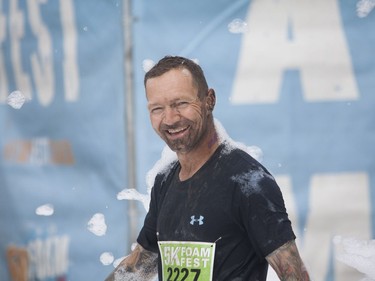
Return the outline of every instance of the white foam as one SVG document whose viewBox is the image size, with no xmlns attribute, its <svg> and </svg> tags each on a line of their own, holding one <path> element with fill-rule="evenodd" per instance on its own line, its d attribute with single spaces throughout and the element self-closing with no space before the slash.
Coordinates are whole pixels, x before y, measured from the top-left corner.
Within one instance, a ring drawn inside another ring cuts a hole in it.
<svg viewBox="0 0 375 281">
<path fill-rule="evenodd" d="M 103 265 L 109 265 L 113 263 L 114 259 L 114 257 L 112 253 L 110 252 L 103 252 L 100 256 L 100 260 Z"/>
<path fill-rule="evenodd" d="M 230 153 L 229 152 L 234 149 L 240 149 L 244 151 L 250 155 L 258 161 L 261 162 L 263 158 L 263 153 L 261 149 L 259 147 L 255 146 L 247 146 L 243 143 L 235 141 L 231 138 L 230 138 L 225 129 L 220 122 L 216 119 L 215 120 L 215 127 L 219 137 L 219 142 L 221 143 L 226 142 L 227 144 L 226 148 L 226 152 Z"/>
<path fill-rule="evenodd" d="M 24 104 L 24 103 L 28 101 L 28 100 L 24 94 L 20 91 L 16 90 L 18 91 L 13 91 L 7 98 L 7 104 L 14 108 L 15 109 L 20 109 Z"/>
<path fill-rule="evenodd" d="M 237 18 L 233 20 L 228 24 L 228 28 L 229 32 L 234 33 L 245 33 L 247 31 L 248 27 L 247 23 L 241 19 Z"/>
<path fill-rule="evenodd" d="M 149 59 L 144 59 L 142 63 L 142 67 L 145 73 L 147 73 L 155 64 L 155 62 L 153 60 Z"/>
<path fill-rule="evenodd" d="M 362 18 L 367 16 L 372 10 L 375 6 L 375 0 L 360 0 L 359 2 L 358 0 L 356 7 L 357 5 L 357 13 L 358 17 Z"/>
<path fill-rule="evenodd" d="M 375 280 L 375 240 L 363 240 L 352 237 L 335 236 L 333 239 L 333 243 L 336 245 L 335 252 L 336 259 L 352 267 L 365 274 L 368 277 L 364 280 Z"/>
<path fill-rule="evenodd" d="M 146 175 L 147 194 L 143 194 L 132 188 L 123 190 L 117 194 L 117 200 L 133 200 L 140 201 L 143 205 L 143 206 L 147 212 L 149 208 L 151 190 L 154 184 L 155 179 L 157 174 L 165 172 L 177 159 L 176 153 L 171 150 L 166 144 L 161 153 L 161 157 L 148 172 Z M 219 140 L 219 144 L 225 142 L 226 144 L 224 153 L 228 153 L 232 150 L 237 148 L 242 150 L 246 152 L 256 159 L 256 160 L 261 161 L 263 157 L 263 152 L 259 147 L 255 146 L 246 146 L 245 144 L 232 140 L 228 135 L 226 131 L 219 121 L 216 118 L 214 121 Z"/>
<path fill-rule="evenodd" d="M 36 209 L 35 213 L 38 215 L 43 216 L 50 216 L 54 214 L 54 206 L 51 204 L 45 204 L 40 206 Z"/>
<path fill-rule="evenodd" d="M 98 236 L 102 236 L 106 234 L 107 228 L 107 226 L 105 222 L 105 218 L 103 214 L 99 213 L 97 213 L 93 215 L 93 216 L 89 221 L 87 225 L 87 229 L 94 234 Z"/>
<path fill-rule="evenodd" d="M 140 201 L 143 205 L 146 211 L 149 207 L 150 198 L 149 194 L 144 194 L 140 193 L 135 189 L 125 189 L 123 190 L 117 194 L 117 199 L 120 200 L 133 200 Z"/>
</svg>

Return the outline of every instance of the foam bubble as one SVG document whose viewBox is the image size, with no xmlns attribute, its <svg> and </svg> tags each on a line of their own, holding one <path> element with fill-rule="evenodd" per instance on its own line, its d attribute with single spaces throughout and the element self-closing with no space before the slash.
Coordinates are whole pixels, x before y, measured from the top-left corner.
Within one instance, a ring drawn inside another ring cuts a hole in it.
<svg viewBox="0 0 375 281">
<path fill-rule="evenodd" d="M 7 104 L 14 108 L 15 109 L 20 109 L 24 104 L 28 100 L 22 92 L 17 90 L 18 91 L 13 91 L 7 98 Z"/>
<path fill-rule="evenodd" d="M 100 256 L 100 260 L 103 265 L 109 265 L 113 263 L 114 259 L 114 257 L 112 253 L 110 252 L 103 252 Z"/>
<path fill-rule="evenodd" d="M 362 18 L 367 16 L 372 10 L 375 6 L 375 0 L 360 0 L 359 2 L 358 0 L 356 7 L 357 5 L 357 13 L 358 17 Z"/>
<path fill-rule="evenodd" d="M 98 236 L 102 236 L 106 234 L 107 228 L 107 226 L 105 222 L 105 218 L 103 214 L 99 213 L 97 213 L 93 215 L 93 216 L 89 221 L 87 225 L 88 230 L 94 234 Z"/>
<path fill-rule="evenodd" d="M 44 216 L 50 216 L 54 214 L 54 206 L 51 204 L 44 204 L 46 205 L 42 205 L 37 208 L 35 212 L 37 215 Z"/>
<path fill-rule="evenodd" d="M 241 19 L 237 19 L 239 18 L 233 20 L 228 24 L 228 28 L 229 32 L 234 33 L 245 33 L 247 30 L 247 23 Z"/>
<path fill-rule="evenodd" d="M 148 72 L 155 64 L 155 62 L 153 60 L 149 59 L 145 59 L 144 61 L 143 59 L 142 65 L 144 72 Z"/>
<path fill-rule="evenodd" d="M 123 190 L 117 194 L 117 199 L 120 200 L 136 200 L 141 202 L 146 210 L 149 208 L 150 196 L 145 194 L 140 193 L 135 189 L 125 189 Z"/>
</svg>

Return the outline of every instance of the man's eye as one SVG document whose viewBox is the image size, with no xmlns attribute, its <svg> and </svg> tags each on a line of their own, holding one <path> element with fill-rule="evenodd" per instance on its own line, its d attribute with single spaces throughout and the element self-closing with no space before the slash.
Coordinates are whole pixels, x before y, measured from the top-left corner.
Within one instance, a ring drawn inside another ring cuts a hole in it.
<svg viewBox="0 0 375 281">
<path fill-rule="evenodd" d="M 158 114 L 162 113 L 163 109 L 162 107 L 156 107 L 154 108 L 153 108 L 149 111 L 153 114 Z"/>
<path fill-rule="evenodd" d="M 175 105 L 176 107 L 181 109 L 182 108 L 186 108 L 189 104 L 189 102 L 185 101 L 179 101 L 181 102 L 177 102 Z"/>
</svg>

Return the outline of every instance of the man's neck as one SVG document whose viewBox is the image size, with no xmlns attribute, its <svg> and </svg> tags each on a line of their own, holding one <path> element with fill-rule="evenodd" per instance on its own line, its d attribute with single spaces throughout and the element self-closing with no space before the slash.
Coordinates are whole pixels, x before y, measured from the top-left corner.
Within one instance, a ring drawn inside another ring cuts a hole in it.
<svg viewBox="0 0 375 281">
<path fill-rule="evenodd" d="M 185 180 L 189 178 L 195 174 L 210 158 L 214 153 L 218 147 L 219 143 L 217 134 L 215 130 L 214 130 L 203 140 L 201 145 L 195 149 L 186 153 L 177 153 L 178 159 L 181 165 L 181 169 L 179 175 L 180 180 Z"/>
</svg>

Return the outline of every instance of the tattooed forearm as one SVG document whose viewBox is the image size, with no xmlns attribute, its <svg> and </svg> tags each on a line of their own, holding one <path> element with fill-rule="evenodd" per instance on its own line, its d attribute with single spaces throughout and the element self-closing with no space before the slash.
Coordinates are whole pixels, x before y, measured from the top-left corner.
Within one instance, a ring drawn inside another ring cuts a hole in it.
<svg viewBox="0 0 375 281">
<path fill-rule="evenodd" d="M 154 279 L 157 273 L 157 262 L 158 254 L 145 250 L 144 248 L 137 244 L 136 248 L 135 248 L 131 254 L 124 259 L 105 281 L 132 281 L 143 280 L 147 281 Z"/>
<path fill-rule="evenodd" d="M 296 245 L 294 241 L 289 241 L 266 257 L 267 260 L 282 281 L 309 281 L 310 279 L 309 275 L 300 256 Z"/>
</svg>

